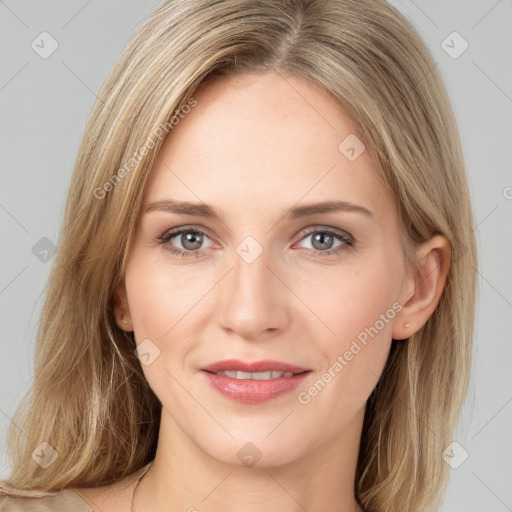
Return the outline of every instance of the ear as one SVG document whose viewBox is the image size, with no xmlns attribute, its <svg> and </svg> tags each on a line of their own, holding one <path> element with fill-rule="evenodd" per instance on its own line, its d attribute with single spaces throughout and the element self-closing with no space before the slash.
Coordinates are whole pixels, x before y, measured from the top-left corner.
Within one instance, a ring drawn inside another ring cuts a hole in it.
<svg viewBox="0 0 512 512">
<path fill-rule="evenodd" d="M 400 302 L 403 306 L 401 311 L 396 315 L 393 327 L 393 338 L 397 340 L 407 339 L 419 330 L 427 321 L 434 311 L 438 304 L 445 284 L 451 261 L 451 249 L 448 240 L 442 235 L 437 235 L 416 248 L 417 268 L 411 268 L 402 288 L 402 294 Z"/>
<path fill-rule="evenodd" d="M 123 280 L 116 288 L 114 298 L 114 309 L 116 320 L 118 327 L 127 332 L 133 331 L 133 326 L 128 303 L 125 284 Z"/>
</svg>

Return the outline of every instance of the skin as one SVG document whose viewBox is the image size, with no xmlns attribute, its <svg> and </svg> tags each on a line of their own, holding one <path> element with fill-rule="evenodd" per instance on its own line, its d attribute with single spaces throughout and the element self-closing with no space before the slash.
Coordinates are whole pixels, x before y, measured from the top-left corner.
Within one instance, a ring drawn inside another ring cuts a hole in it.
<svg viewBox="0 0 512 512">
<path fill-rule="evenodd" d="M 366 401 L 381 375 L 393 339 L 407 339 L 424 324 L 438 303 L 449 266 L 449 246 L 441 235 L 415 248 L 420 268 L 414 273 L 404 260 L 397 209 L 379 168 L 366 150 L 353 162 L 337 149 L 341 141 L 357 131 L 336 101 L 323 90 L 299 77 L 268 72 L 220 79 L 195 93 L 198 104 L 172 131 L 162 145 L 149 180 L 143 205 L 170 199 L 211 204 L 221 220 L 157 210 L 141 214 L 129 256 L 123 285 L 118 288 L 116 312 L 119 328 L 134 332 L 138 344 L 148 337 L 161 353 L 149 366 L 142 365 L 145 376 L 163 406 L 160 435 L 155 461 L 137 489 L 135 504 L 138 511 L 180 510 L 261 512 L 266 511 L 361 511 L 354 494 L 354 480 Z M 313 370 L 299 389 L 258 405 L 235 402 L 222 396 L 210 386 L 199 369 L 212 362 L 231 358 L 250 361 L 265 359 L 284 361 Z M 296 398 L 323 375 L 366 327 L 373 326 L 396 303 L 403 307 L 307 405 Z M 77 490 L 96 511 L 128 510 L 135 480 L 129 478 L 112 486 Z M 290 207 L 329 200 L 344 200 L 372 211 L 371 215 L 355 211 L 339 211 L 290 220 L 283 218 Z M 176 235 L 164 245 L 157 238 L 180 225 L 205 231 L 199 257 L 179 258 L 167 248 L 187 249 L 185 237 Z M 314 235 L 328 228 L 349 233 L 354 239 L 352 247 L 335 238 L 330 247 L 314 246 Z M 254 467 L 245 467 L 236 454 L 248 441 L 255 445 L 261 457 Z M 248 235 L 258 243 L 247 247 L 251 255 L 258 246 L 264 251 L 250 264 L 235 250 Z"/>
</svg>

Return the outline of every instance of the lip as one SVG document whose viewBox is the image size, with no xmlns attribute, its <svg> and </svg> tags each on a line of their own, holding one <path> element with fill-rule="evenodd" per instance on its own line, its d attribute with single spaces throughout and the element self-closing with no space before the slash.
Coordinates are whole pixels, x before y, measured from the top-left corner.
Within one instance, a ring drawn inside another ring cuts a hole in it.
<svg viewBox="0 0 512 512">
<path fill-rule="evenodd" d="M 244 362 L 239 360 L 232 359 L 216 362 L 205 367 L 201 371 L 205 376 L 210 385 L 223 396 L 235 401 L 250 404 L 256 404 L 268 401 L 290 392 L 297 388 L 311 373 L 309 369 L 277 361 L 264 361 Z M 218 375 L 214 372 L 228 371 L 237 370 L 252 373 L 266 371 L 279 371 L 296 373 L 290 377 L 281 377 L 267 380 L 237 379 L 223 375 Z"/>
<path fill-rule="evenodd" d="M 217 361 L 201 369 L 210 372 L 216 372 L 236 370 L 253 373 L 255 372 L 270 371 L 278 371 L 298 373 L 308 371 L 309 369 L 293 365 L 283 362 L 270 360 L 266 360 L 247 362 L 235 359 L 227 359 L 229 360 Z"/>
</svg>

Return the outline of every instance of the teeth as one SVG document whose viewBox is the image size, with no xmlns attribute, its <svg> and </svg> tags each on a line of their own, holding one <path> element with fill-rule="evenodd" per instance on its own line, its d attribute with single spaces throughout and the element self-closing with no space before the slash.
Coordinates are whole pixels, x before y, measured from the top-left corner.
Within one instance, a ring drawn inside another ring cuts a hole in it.
<svg viewBox="0 0 512 512">
<path fill-rule="evenodd" d="M 234 371 L 223 371 L 215 373 L 218 375 L 224 375 L 233 378 L 241 380 L 267 380 L 274 379 L 282 377 L 289 377 L 293 376 L 293 372 L 270 371 L 260 372 L 252 372 L 254 373 L 232 370 Z"/>
</svg>

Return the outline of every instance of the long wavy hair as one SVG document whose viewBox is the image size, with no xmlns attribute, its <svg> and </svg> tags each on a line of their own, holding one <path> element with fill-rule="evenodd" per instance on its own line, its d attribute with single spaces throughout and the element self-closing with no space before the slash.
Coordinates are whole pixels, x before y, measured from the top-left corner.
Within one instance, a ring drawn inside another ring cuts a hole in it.
<svg viewBox="0 0 512 512">
<path fill-rule="evenodd" d="M 8 452 L 12 466 L 11 476 L 0 485 L 5 494 L 39 495 L 71 486 L 108 485 L 139 469 L 155 457 L 161 405 L 146 381 L 135 353 L 135 337 L 117 327 L 113 311 L 114 289 L 121 282 L 148 177 L 165 132 L 177 123 L 199 86 L 234 73 L 257 73 L 272 70 L 313 81 L 336 99 L 357 127 L 368 150 L 384 172 L 400 214 L 404 250 L 412 263 L 414 246 L 441 232 L 451 244 L 452 262 L 438 307 L 423 327 L 407 340 L 393 343 L 383 374 L 368 400 L 356 473 L 355 493 L 365 511 L 381 512 L 393 510 L 422 511 L 436 508 L 445 491 L 449 468 L 440 455 L 451 440 L 468 389 L 474 321 L 477 258 L 470 199 L 458 129 L 443 80 L 424 42 L 402 14 L 383 0 L 171 0 L 163 2 L 138 30 L 120 56 L 103 85 L 88 120 L 74 166 L 63 223 L 47 286 L 37 338 L 33 384 L 16 411 L 8 438 Z M 33 451 L 46 441 L 59 456 L 45 469 L 32 458 Z"/>
</svg>

